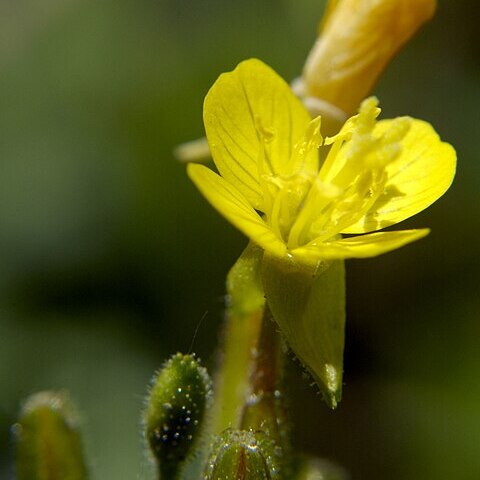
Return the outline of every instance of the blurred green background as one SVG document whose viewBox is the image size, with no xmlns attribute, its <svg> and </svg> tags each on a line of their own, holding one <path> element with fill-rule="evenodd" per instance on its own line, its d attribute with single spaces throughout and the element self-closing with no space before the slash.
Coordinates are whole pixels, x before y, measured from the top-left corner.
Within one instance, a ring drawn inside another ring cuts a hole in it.
<svg viewBox="0 0 480 480">
<path fill-rule="evenodd" d="M 140 446 L 139 415 L 149 378 L 171 352 L 188 351 L 197 325 L 204 314 L 193 348 L 210 368 L 214 365 L 218 328 L 221 323 L 225 275 L 247 241 L 205 203 L 170 152 L 177 143 L 202 136 L 201 108 L 204 95 L 219 73 L 252 56 L 263 59 L 289 80 L 298 75 L 313 41 L 325 2 L 310 0 L 2 0 L 0 10 L 0 478 L 12 479 L 12 451 L 8 432 L 23 397 L 41 389 L 68 389 L 82 409 L 86 448 L 94 479 L 148 478 L 149 466 Z M 309 452 L 327 457 L 345 466 L 356 480 L 452 479 L 477 480 L 480 476 L 480 290 L 479 273 L 480 89 L 479 4 L 472 0 L 442 0 L 436 17 L 396 59 L 375 89 L 386 117 L 407 114 L 428 120 L 458 150 L 458 174 L 452 189 L 429 210 L 404 223 L 406 227 L 432 227 L 432 234 L 424 240 L 380 258 L 348 262 L 348 317 L 344 400 L 335 413 L 328 410 L 294 361 L 288 370 L 295 445 Z"/>
</svg>

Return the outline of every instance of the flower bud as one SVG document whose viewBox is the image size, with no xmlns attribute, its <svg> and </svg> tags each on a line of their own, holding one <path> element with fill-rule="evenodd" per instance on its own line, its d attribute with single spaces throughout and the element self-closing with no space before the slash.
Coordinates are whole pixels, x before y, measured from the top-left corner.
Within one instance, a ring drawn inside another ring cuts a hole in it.
<svg viewBox="0 0 480 480">
<path fill-rule="evenodd" d="M 68 480 L 83 480 L 88 478 L 83 456 L 83 452 L 76 414 L 66 394 L 55 392 L 40 392 L 28 398 L 23 406 L 18 423 L 12 427 L 16 445 L 16 471 L 18 480 L 53 480 L 57 479 Z"/>
<path fill-rule="evenodd" d="M 399 50 L 434 13 L 436 6 L 436 0 L 330 0 L 326 15 L 322 24 L 320 35 L 309 55 L 305 65 L 302 78 L 296 85 L 297 92 L 304 98 L 312 97 L 328 103 L 350 115 L 358 108 L 359 102 L 369 94 L 373 86 L 388 63 Z"/>
<path fill-rule="evenodd" d="M 207 464 L 204 480 L 276 480 L 279 476 L 278 460 L 274 445 L 262 432 L 256 433 L 249 431 L 238 431 L 229 429 L 219 436 L 212 449 L 211 457 Z"/>
<path fill-rule="evenodd" d="M 154 378 L 144 414 L 144 420 L 145 436 L 154 457 L 158 465 L 160 476 L 168 480 L 176 478 L 187 460 L 195 450 L 204 420 L 206 408 L 211 395 L 211 382 L 206 371 L 194 356 L 176 353 L 165 365 Z"/>
</svg>

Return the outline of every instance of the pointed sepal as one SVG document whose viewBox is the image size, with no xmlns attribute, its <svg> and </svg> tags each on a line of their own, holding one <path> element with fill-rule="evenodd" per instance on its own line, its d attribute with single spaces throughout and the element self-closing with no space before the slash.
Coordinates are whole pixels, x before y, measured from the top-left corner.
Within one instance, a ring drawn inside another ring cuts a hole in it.
<svg viewBox="0 0 480 480">
<path fill-rule="evenodd" d="M 295 354 L 311 374 L 318 385 L 327 404 L 332 408 L 336 407 L 341 398 L 342 390 L 344 338 L 345 324 L 345 283 L 344 262 L 340 260 L 328 262 L 322 262 L 315 268 L 300 266 L 292 261 L 277 258 L 265 253 L 262 265 L 262 279 L 267 303 L 275 320 L 279 325 L 281 333 Z"/>
</svg>

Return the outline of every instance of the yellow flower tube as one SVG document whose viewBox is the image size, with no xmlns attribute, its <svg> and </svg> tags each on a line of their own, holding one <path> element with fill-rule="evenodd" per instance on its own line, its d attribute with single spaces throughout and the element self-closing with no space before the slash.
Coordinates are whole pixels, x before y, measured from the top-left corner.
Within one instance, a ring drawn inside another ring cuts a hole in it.
<svg viewBox="0 0 480 480">
<path fill-rule="evenodd" d="M 350 115 L 357 109 L 360 103 L 370 92 L 373 86 L 388 63 L 399 50 L 435 12 L 436 0 L 330 0 L 322 23 L 320 34 L 306 61 L 301 79 L 295 85 L 296 92 L 309 103 L 315 99 L 332 105 Z"/>
</svg>

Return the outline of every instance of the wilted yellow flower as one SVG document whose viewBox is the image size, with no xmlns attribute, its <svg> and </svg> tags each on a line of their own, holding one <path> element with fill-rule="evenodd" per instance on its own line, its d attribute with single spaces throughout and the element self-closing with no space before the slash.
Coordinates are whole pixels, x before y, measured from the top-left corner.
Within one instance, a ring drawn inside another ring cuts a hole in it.
<svg viewBox="0 0 480 480">
<path fill-rule="evenodd" d="M 361 100 L 370 92 L 372 87 L 387 64 L 398 51 L 433 14 L 436 7 L 436 0 L 330 0 L 322 25 L 320 35 L 306 62 L 301 81 L 297 85 L 297 91 L 303 96 L 317 98 L 329 103 L 349 114 L 356 110 Z"/>
<path fill-rule="evenodd" d="M 252 59 L 243 62 L 232 72 L 221 75 L 207 95 L 204 105 L 204 121 L 211 152 L 220 175 L 202 165 L 189 164 L 188 169 L 189 176 L 212 205 L 235 226 L 268 253 L 302 266 L 316 266 L 323 260 L 370 257 L 390 251 L 425 236 L 429 229 L 382 232 L 375 231 L 397 223 L 423 210 L 440 197 L 450 187 L 455 171 L 456 157 L 454 149 L 442 141 L 428 123 L 408 117 L 378 121 L 377 99 L 371 98 L 363 102 L 359 114 L 349 119 L 337 135 L 323 140 L 320 131 L 320 117 L 313 119 L 285 82 L 269 67 L 258 60 Z M 319 148 L 329 150 L 324 161 L 319 162 Z M 358 236 L 342 238 L 343 234 Z"/>
</svg>

